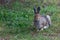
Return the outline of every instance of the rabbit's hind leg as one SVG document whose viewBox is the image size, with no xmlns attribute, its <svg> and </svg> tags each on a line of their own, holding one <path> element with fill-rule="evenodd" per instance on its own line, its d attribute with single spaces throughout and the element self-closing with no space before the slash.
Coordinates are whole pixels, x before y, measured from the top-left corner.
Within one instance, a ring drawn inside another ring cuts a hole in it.
<svg viewBox="0 0 60 40">
<path fill-rule="evenodd" d="M 45 27 L 44 25 L 44 29 L 47 29 L 49 27 L 48 23 Z"/>
<path fill-rule="evenodd" d="M 43 28 L 46 29 L 50 26 L 48 24 L 47 21 Z"/>
</svg>

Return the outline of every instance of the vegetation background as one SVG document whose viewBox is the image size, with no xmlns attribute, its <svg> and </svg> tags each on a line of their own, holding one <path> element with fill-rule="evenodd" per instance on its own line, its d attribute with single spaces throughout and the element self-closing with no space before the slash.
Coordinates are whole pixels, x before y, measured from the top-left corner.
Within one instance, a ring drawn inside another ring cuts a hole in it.
<svg viewBox="0 0 60 40">
<path fill-rule="evenodd" d="M 0 0 L 0 40 L 60 40 L 60 0 L 16 0 L 10 1 L 8 0 L 8 2 L 2 1 Z M 43 15 L 43 14 L 46 15 L 46 11 L 50 13 L 51 13 L 52 25 L 51 27 L 45 30 L 41 31 L 38 33 L 34 35 L 33 36 L 34 32 L 33 34 L 31 28 L 33 28 L 33 22 L 34 14 L 33 9 L 34 5 L 42 7 L 41 8 L 40 14 Z M 1 4 L 1 2 L 2 2 L 2 3 Z"/>
</svg>

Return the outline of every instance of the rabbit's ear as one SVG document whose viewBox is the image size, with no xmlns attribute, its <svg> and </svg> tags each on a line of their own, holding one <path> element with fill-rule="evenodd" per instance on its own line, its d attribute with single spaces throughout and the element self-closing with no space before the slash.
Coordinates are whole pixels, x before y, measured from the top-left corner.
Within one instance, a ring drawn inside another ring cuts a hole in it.
<svg viewBox="0 0 60 40">
<path fill-rule="evenodd" d="M 40 10 L 40 7 L 38 7 L 37 10 L 38 14 Z"/>
<path fill-rule="evenodd" d="M 36 13 L 36 7 L 34 5 L 34 13 Z"/>
</svg>

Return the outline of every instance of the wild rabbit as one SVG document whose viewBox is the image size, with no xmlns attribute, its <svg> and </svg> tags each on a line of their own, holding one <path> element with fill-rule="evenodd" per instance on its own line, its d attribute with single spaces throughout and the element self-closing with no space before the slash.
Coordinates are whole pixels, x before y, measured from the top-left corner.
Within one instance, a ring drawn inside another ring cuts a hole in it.
<svg viewBox="0 0 60 40">
<path fill-rule="evenodd" d="M 45 16 L 43 16 L 39 14 L 40 8 L 39 6 L 38 8 L 34 7 L 34 26 L 36 27 L 37 31 L 42 30 L 48 28 L 51 24 L 51 19 L 49 14 L 48 14 Z"/>
</svg>

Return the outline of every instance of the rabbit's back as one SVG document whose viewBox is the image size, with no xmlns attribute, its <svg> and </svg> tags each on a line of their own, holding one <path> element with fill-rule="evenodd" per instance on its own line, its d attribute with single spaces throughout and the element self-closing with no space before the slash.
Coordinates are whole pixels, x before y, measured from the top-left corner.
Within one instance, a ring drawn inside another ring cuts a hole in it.
<svg viewBox="0 0 60 40">
<path fill-rule="evenodd" d="M 45 17 L 40 17 L 39 23 L 40 27 L 39 25 L 40 29 L 42 26 L 42 28 L 47 25 L 47 21 Z"/>
</svg>

